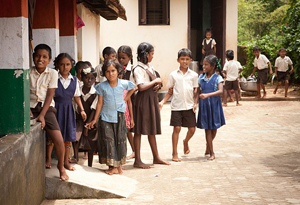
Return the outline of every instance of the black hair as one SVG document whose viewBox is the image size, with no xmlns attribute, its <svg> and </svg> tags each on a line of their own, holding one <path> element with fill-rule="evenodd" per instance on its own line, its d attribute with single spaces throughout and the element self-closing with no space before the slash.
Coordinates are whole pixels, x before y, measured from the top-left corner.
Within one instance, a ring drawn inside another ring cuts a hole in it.
<svg viewBox="0 0 300 205">
<path fill-rule="evenodd" d="M 87 65 L 89 65 L 84 61 L 78 61 L 75 66 L 76 73 L 77 73 L 81 70 Z"/>
<path fill-rule="evenodd" d="M 214 34 L 212 32 L 212 28 L 206 28 L 205 31 L 205 36 L 207 32 L 208 34 L 208 32 L 212 34 L 210 35 Z"/>
<path fill-rule="evenodd" d="M 227 50 L 226 53 L 226 57 L 230 59 L 231 60 L 235 59 L 234 58 L 234 51 L 232 50 Z"/>
<path fill-rule="evenodd" d="M 33 57 L 37 51 L 40 50 L 46 50 L 48 53 L 50 59 L 52 59 L 52 53 L 51 49 L 48 45 L 44 44 L 38 44 L 34 49 Z"/>
<path fill-rule="evenodd" d="M 129 57 L 131 57 L 131 64 L 133 64 L 133 58 L 132 51 L 131 47 L 127 46 L 128 45 L 124 45 L 120 47 L 119 47 L 118 51 L 118 55 L 120 53 L 124 53 Z"/>
<path fill-rule="evenodd" d="M 150 53 L 154 48 L 151 44 L 144 42 L 140 44 L 139 45 L 137 49 L 137 60 L 145 64 L 149 63 L 148 62 L 147 53 Z"/>
<path fill-rule="evenodd" d="M 108 59 L 110 60 L 105 60 L 103 65 L 102 67 L 102 71 L 101 75 L 105 77 L 105 73 L 106 73 L 108 67 L 112 65 L 114 67 L 117 69 L 118 74 L 122 71 L 120 70 L 124 70 L 122 65 L 115 59 Z"/>
<path fill-rule="evenodd" d="M 216 69 L 217 61 L 217 57 L 214 55 L 209 55 L 205 57 L 204 60 L 208 62 L 210 65 L 210 66 L 214 66 Z"/>
<path fill-rule="evenodd" d="M 88 68 L 83 68 L 81 72 L 81 77 L 83 80 L 83 76 L 84 77 L 88 74 L 92 73 L 96 79 L 97 75 L 97 74 L 94 68 L 90 67 L 86 67 Z M 89 68 L 90 70 L 88 73 Z"/>
<path fill-rule="evenodd" d="M 115 49 L 111 47 L 107 46 L 109 47 L 105 47 L 102 52 L 102 55 L 104 59 L 105 55 L 109 55 L 108 56 L 113 53 L 116 53 Z"/>
<path fill-rule="evenodd" d="M 282 47 L 283 48 L 280 48 L 278 52 L 282 51 L 286 51 L 286 49 Z"/>
<path fill-rule="evenodd" d="M 260 47 L 256 46 L 254 46 L 252 50 L 255 51 L 260 51 Z"/>
<path fill-rule="evenodd" d="M 192 53 L 189 49 L 185 48 L 183 48 L 179 50 L 178 53 L 178 59 L 182 56 L 187 56 L 191 58 L 192 58 Z"/>
<path fill-rule="evenodd" d="M 54 63 L 56 69 L 58 66 L 58 64 L 60 61 L 61 60 L 64 58 L 68 58 L 71 62 L 72 68 L 75 64 L 75 60 L 67 53 L 61 53 L 55 58 Z"/>
<path fill-rule="evenodd" d="M 122 75 L 122 79 L 124 79 L 125 75 L 125 71 L 126 70 L 122 69 L 118 72 L 118 76 L 121 75 Z"/>
</svg>

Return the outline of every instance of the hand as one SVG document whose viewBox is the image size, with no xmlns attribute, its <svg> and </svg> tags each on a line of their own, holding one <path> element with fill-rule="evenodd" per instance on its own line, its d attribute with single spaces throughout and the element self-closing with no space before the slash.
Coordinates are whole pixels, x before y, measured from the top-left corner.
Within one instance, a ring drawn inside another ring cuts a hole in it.
<svg viewBox="0 0 300 205">
<path fill-rule="evenodd" d="M 197 104 L 194 104 L 193 107 L 193 112 L 196 113 L 197 108 Z"/>
<path fill-rule="evenodd" d="M 135 124 L 133 119 L 131 117 L 130 122 L 130 128 L 133 128 Z"/>
<path fill-rule="evenodd" d="M 273 73 L 272 69 L 271 71 L 270 69 L 270 75 L 274 74 Z"/>
<path fill-rule="evenodd" d="M 290 74 L 294 73 L 293 72 L 293 70 L 290 70 Z"/>
<path fill-rule="evenodd" d="M 155 83 L 159 84 L 163 83 L 162 82 L 161 78 L 156 78 L 155 81 Z"/>
<path fill-rule="evenodd" d="M 161 111 L 163 107 L 163 103 L 161 102 L 159 102 L 159 108 Z"/>
<path fill-rule="evenodd" d="M 205 51 L 206 50 L 202 49 L 202 54 L 205 55 Z"/>
<path fill-rule="evenodd" d="M 90 129 L 94 128 L 95 123 L 96 125 L 97 120 L 95 120 L 91 121 L 91 122 L 86 124 L 84 127 Z"/>
<path fill-rule="evenodd" d="M 158 84 L 156 84 L 153 88 L 154 91 L 156 92 L 160 89 L 160 85 Z"/>
<path fill-rule="evenodd" d="M 173 88 L 169 88 L 168 93 L 169 95 L 173 95 Z"/>
<path fill-rule="evenodd" d="M 275 77 L 277 77 L 277 72 L 274 73 Z"/>
<path fill-rule="evenodd" d="M 207 94 L 201 94 L 198 96 L 202 99 L 206 99 L 208 97 Z"/>
<path fill-rule="evenodd" d="M 88 129 L 86 128 L 84 128 L 83 132 L 83 136 L 86 136 L 87 138 L 88 134 Z"/>
<path fill-rule="evenodd" d="M 45 121 L 44 116 L 40 115 L 35 119 L 40 122 L 41 122 L 41 129 L 44 129 L 45 125 Z"/>
<path fill-rule="evenodd" d="M 86 122 L 87 116 L 84 110 L 81 111 L 81 116 L 84 122 L 85 120 Z"/>
<path fill-rule="evenodd" d="M 253 77 L 254 73 L 250 73 L 252 74 L 249 76 Z"/>
</svg>

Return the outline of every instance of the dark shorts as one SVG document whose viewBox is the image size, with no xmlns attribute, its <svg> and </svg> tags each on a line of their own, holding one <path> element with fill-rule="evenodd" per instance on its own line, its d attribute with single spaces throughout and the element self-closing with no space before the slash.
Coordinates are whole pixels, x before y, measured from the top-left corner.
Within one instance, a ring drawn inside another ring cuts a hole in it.
<svg viewBox="0 0 300 205">
<path fill-rule="evenodd" d="M 227 81 L 226 79 L 225 83 L 225 87 L 223 87 L 227 90 L 233 90 L 231 89 L 235 90 L 238 90 L 239 88 L 238 84 L 238 80 L 232 81 Z"/>
<path fill-rule="evenodd" d="M 194 114 L 193 109 L 189 109 L 191 110 L 173 111 L 171 112 L 171 116 L 170 125 L 173 126 L 190 127 L 195 127 L 196 125 L 196 121 L 195 112 Z"/>
<path fill-rule="evenodd" d="M 289 71 L 284 72 L 278 71 L 277 72 L 277 76 L 278 82 L 281 82 L 283 80 L 289 80 Z"/>
<path fill-rule="evenodd" d="M 257 84 L 258 83 L 267 84 L 268 80 L 268 69 L 266 68 L 264 69 L 258 70 Z"/>
<path fill-rule="evenodd" d="M 60 130 L 59 123 L 58 125 L 57 119 L 55 115 L 57 109 L 51 106 L 50 106 L 48 110 L 45 115 L 45 127 L 46 129 L 55 130 Z M 42 110 L 41 103 L 38 103 L 36 107 L 35 108 L 31 108 L 31 111 L 35 119 L 36 118 L 37 118 Z"/>
</svg>

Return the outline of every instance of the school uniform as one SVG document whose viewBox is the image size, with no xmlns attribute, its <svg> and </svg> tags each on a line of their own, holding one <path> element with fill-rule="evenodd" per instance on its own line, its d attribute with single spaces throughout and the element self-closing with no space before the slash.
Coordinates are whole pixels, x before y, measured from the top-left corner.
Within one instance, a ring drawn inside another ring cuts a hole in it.
<svg viewBox="0 0 300 205">
<path fill-rule="evenodd" d="M 282 81 L 283 80 L 289 80 L 289 66 L 293 65 L 292 61 L 291 60 L 288 56 L 286 56 L 283 58 L 279 56 L 279 57 L 276 58 L 275 63 L 275 69 L 277 66 L 277 74 L 278 82 Z"/>
<path fill-rule="evenodd" d="M 124 114 L 126 110 L 126 104 L 123 98 L 124 91 L 133 89 L 136 86 L 132 82 L 125 80 L 118 79 L 118 83 L 116 87 L 112 88 L 108 81 L 98 84 L 95 87 L 97 94 L 103 97 L 103 103 L 100 115 L 98 135 L 98 145 L 99 161 L 101 164 L 105 164 L 109 166 L 119 167 L 126 162 L 127 147 L 126 144 L 126 125 L 125 118 Z"/>
<path fill-rule="evenodd" d="M 268 65 L 269 61 L 265 55 L 261 54 L 259 54 L 259 58 L 255 57 L 254 62 L 254 67 L 257 67 L 258 71 L 257 83 L 267 84 L 268 80 L 267 76 L 268 74 Z"/>
<path fill-rule="evenodd" d="M 102 76 L 102 68 L 103 64 L 99 64 L 99 65 L 95 67 L 95 70 L 97 74 L 96 81 L 98 83 L 99 83 L 103 82 L 107 80 L 105 76 Z"/>
<path fill-rule="evenodd" d="M 238 83 L 239 71 L 243 69 L 241 65 L 238 61 L 230 60 L 225 63 L 223 70 L 226 71 L 226 75 L 225 88 L 227 90 L 238 90 L 239 86 Z"/>
<path fill-rule="evenodd" d="M 202 54 L 202 59 L 200 64 L 203 65 L 203 61 L 206 56 L 211 55 L 216 55 L 215 51 L 214 50 L 214 46 L 216 45 L 216 41 L 215 40 L 211 38 L 207 40 L 206 37 L 204 40 L 203 38 L 202 45 L 205 51 L 205 54 Z"/>
<path fill-rule="evenodd" d="M 196 126 L 196 122 L 195 113 L 193 112 L 194 100 L 194 88 L 199 87 L 198 80 L 198 74 L 188 68 L 187 71 L 184 75 L 180 68 L 170 73 L 167 85 L 169 88 L 173 88 L 173 93 L 171 103 L 171 117 L 170 124 L 171 126 L 194 127 Z"/>
<path fill-rule="evenodd" d="M 48 88 L 52 88 L 56 89 L 58 86 L 58 73 L 56 70 L 46 67 L 45 71 L 43 73 L 39 73 L 36 69 L 35 67 L 31 67 L 29 73 L 30 71 L 30 106 L 32 113 L 35 118 L 39 115 L 43 108 L 47 93 Z M 44 117 L 45 119 L 45 128 L 53 130 L 60 130 L 55 114 L 56 113 L 56 109 L 54 108 L 55 104 L 54 100 L 52 98 L 50 106 Z"/>
<path fill-rule="evenodd" d="M 222 126 L 225 125 L 225 119 L 223 111 L 222 103 L 221 98 L 220 96 L 212 96 L 214 97 L 209 97 L 205 99 L 199 99 L 199 110 L 198 114 L 197 127 L 203 129 L 217 129 Z M 208 79 L 206 78 L 206 74 L 201 74 L 198 81 L 201 86 L 201 90 L 203 94 L 214 92 L 218 90 L 218 84 L 224 82 L 222 77 L 220 76 L 215 73 Z"/>
</svg>

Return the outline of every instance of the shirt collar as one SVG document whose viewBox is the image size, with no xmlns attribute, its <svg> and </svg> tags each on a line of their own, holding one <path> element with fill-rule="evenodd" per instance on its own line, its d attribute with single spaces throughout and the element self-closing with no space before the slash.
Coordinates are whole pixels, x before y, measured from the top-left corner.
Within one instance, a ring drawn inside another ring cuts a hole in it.
<svg viewBox="0 0 300 205">
<path fill-rule="evenodd" d="M 202 79 L 205 81 L 209 81 L 214 75 L 218 75 L 215 73 L 208 79 L 206 78 L 206 74 L 205 72 L 201 78 Z"/>
<path fill-rule="evenodd" d="M 42 73 L 39 73 L 34 65 L 33 69 L 36 74 L 41 75 Z M 46 68 L 43 73 L 49 73 L 51 71 L 49 69 L 51 68 L 47 67 Z"/>
<path fill-rule="evenodd" d="M 180 65 L 177 70 L 177 72 L 179 72 L 183 74 L 183 73 L 180 69 Z M 188 68 L 186 73 L 190 72 L 191 71 L 190 68 Z"/>
<path fill-rule="evenodd" d="M 58 73 L 59 78 L 61 79 L 67 80 L 68 79 L 73 80 L 74 80 L 73 76 L 70 74 L 69 74 L 67 79 L 65 79 L 64 79 L 60 73 Z"/>
<path fill-rule="evenodd" d="M 91 95 L 96 93 L 96 90 L 94 86 L 96 85 L 92 85 L 92 86 L 90 90 L 87 94 L 84 94 L 82 90 L 83 89 L 83 85 L 80 87 L 82 95 L 85 95 L 90 94 Z"/>
<path fill-rule="evenodd" d="M 139 61 L 138 64 L 140 66 L 144 68 L 145 69 L 149 69 L 151 67 L 149 63 L 147 64 L 145 64 Z"/>
<path fill-rule="evenodd" d="M 131 71 L 131 67 L 132 67 L 131 63 L 129 62 L 127 65 L 125 70 L 130 71 Z"/>
</svg>

